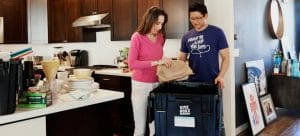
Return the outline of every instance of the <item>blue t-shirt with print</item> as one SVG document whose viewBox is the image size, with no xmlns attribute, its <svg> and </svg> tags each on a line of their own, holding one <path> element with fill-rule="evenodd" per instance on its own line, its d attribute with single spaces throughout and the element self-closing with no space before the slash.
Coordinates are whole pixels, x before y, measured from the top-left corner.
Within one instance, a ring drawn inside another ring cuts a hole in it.
<svg viewBox="0 0 300 136">
<path fill-rule="evenodd" d="M 208 25 L 208 27 L 202 31 L 197 31 L 193 29 L 188 32 L 182 37 L 181 46 L 181 51 L 188 54 L 189 56 L 189 65 L 195 74 L 189 77 L 189 81 L 196 82 L 213 82 L 214 80 L 217 76 L 219 72 L 219 51 L 222 49 L 228 48 L 228 46 L 226 38 L 224 33 L 221 29 L 217 27 L 212 25 Z"/>
</svg>

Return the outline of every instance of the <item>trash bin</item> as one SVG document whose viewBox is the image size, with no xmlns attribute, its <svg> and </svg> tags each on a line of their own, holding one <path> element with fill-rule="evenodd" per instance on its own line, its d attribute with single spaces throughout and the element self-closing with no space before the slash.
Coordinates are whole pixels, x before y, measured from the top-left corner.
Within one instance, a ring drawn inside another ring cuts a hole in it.
<svg viewBox="0 0 300 136">
<path fill-rule="evenodd" d="M 149 106 L 150 108 L 149 113 L 153 118 L 155 122 L 155 135 L 158 136 L 215 136 L 219 134 L 220 130 L 220 105 L 219 101 L 220 95 L 218 87 L 215 85 L 206 83 L 184 82 L 174 82 L 162 84 L 156 88 L 150 93 L 149 100 Z"/>
<path fill-rule="evenodd" d="M 16 112 L 15 111 L 16 105 L 17 91 L 18 91 L 22 73 L 21 60 L 14 61 L 12 60 L 7 62 L 0 61 L 0 106 L 0 115 L 8 114 Z"/>
</svg>

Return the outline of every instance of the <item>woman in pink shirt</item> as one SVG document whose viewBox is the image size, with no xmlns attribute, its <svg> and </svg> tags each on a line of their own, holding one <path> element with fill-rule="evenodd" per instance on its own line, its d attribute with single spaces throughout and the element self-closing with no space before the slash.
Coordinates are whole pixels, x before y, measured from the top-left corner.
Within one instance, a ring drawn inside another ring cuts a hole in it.
<svg viewBox="0 0 300 136">
<path fill-rule="evenodd" d="M 134 136 L 144 136 L 145 132 L 146 124 L 147 106 L 149 93 L 156 87 L 158 86 L 158 78 L 156 75 L 157 64 L 158 65 L 164 64 L 168 66 L 170 65 L 170 60 L 166 58 L 163 58 L 163 46 L 165 42 L 165 25 L 168 19 L 168 17 L 164 10 L 157 7 L 150 7 L 144 15 L 142 21 L 136 31 L 131 38 L 131 43 L 129 51 L 128 61 L 129 67 L 132 71 L 132 93 L 131 98 L 133 109 L 134 116 L 135 126 Z M 153 122 L 150 126 L 150 134 L 154 132 L 154 125 Z"/>
</svg>

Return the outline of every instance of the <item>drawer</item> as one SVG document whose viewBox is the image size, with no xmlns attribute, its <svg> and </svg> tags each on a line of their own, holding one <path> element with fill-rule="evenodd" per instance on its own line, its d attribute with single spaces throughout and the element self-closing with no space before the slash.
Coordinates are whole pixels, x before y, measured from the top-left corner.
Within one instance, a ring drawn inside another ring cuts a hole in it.
<svg viewBox="0 0 300 136">
<path fill-rule="evenodd" d="M 95 75 L 94 76 L 95 82 L 98 82 L 100 84 L 100 88 L 103 89 L 107 89 L 111 90 L 122 91 L 121 82 L 121 77 L 119 76 L 105 75 L 101 75 L 97 74 Z"/>
</svg>

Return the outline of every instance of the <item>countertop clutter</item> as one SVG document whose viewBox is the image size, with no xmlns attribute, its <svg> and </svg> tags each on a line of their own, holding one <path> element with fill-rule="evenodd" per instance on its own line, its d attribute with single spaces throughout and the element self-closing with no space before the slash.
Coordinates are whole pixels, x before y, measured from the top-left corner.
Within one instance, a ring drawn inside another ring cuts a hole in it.
<svg viewBox="0 0 300 136">
<path fill-rule="evenodd" d="M 120 76 L 124 76 L 131 77 L 131 74 L 133 73 L 129 72 L 125 73 L 124 74 L 123 69 L 115 68 L 108 68 L 106 69 L 94 70 L 95 72 L 95 74 L 100 74 L 111 75 Z"/>
<path fill-rule="evenodd" d="M 17 108 L 15 112 L 13 114 L 1 115 L 0 118 L 0 125 L 20 121 L 37 117 L 44 116 L 50 114 L 78 108 L 87 106 L 95 104 L 102 103 L 122 98 L 124 97 L 124 93 L 120 92 L 113 91 L 109 90 L 99 89 L 96 92 L 92 93 L 92 94 L 88 99 L 80 100 L 71 100 L 73 99 L 68 100 L 64 99 L 63 100 L 58 98 L 58 99 L 53 100 L 53 102 L 51 106 L 44 108 L 35 109 L 29 108 Z"/>
</svg>

